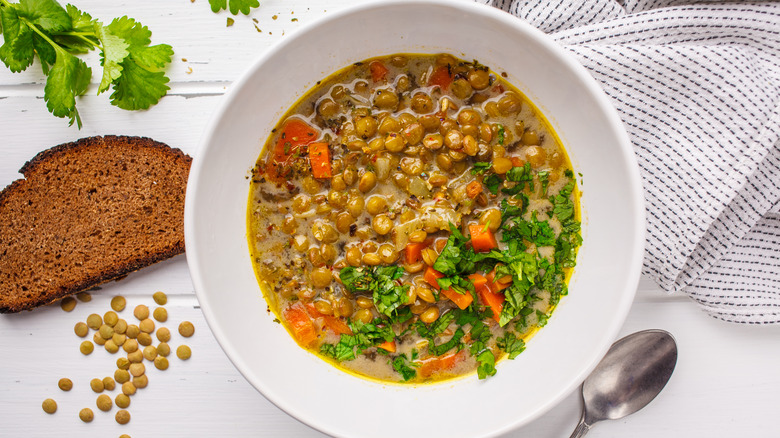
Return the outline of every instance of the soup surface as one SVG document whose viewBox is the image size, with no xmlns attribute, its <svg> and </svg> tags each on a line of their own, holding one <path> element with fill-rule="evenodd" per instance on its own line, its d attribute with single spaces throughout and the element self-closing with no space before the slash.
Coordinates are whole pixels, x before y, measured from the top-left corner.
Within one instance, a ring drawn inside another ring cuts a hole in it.
<svg viewBox="0 0 780 438">
<path fill-rule="evenodd" d="M 475 61 L 466 62 L 449 55 L 419 55 L 401 54 L 358 62 L 318 83 L 278 122 L 253 170 L 248 211 L 249 244 L 254 266 L 269 306 L 301 346 L 350 371 L 383 381 L 414 382 L 441 380 L 477 371 L 480 379 L 496 374 L 495 364 L 505 356 L 512 360 L 525 349 L 525 341 L 544 325 L 562 295 L 567 295 L 567 283 L 580 244 L 579 199 L 573 170 L 562 145 L 533 105 L 498 74 Z"/>
</svg>

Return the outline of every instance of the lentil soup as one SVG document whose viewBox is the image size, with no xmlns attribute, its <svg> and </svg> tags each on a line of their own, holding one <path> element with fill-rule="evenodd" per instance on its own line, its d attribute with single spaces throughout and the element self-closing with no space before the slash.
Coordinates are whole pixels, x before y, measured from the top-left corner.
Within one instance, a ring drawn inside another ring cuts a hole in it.
<svg viewBox="0 0 780 438">
<path fill-rule="evenodd" d="M 254 267 L 269 307 L 300 345 L 345 370 L 382 381 L 415 382 L 438 381 L 476 372 L 480 379 L 496 374 L 495 363 L 504 358 L 513 359 L 524 350 L 526 341 L 546 322 L 562 295 L 567 295 L 567 285 L 580 243 L 579 199 L 574 173 L 564 148 L 543 117 L 521 93 L 488 67 L 447 55 L 398 54 L 355 63 L 318 83 L 284 115 L 270 136 L 252 173 L 248 215 L 248 239 Z"/>
</svg>

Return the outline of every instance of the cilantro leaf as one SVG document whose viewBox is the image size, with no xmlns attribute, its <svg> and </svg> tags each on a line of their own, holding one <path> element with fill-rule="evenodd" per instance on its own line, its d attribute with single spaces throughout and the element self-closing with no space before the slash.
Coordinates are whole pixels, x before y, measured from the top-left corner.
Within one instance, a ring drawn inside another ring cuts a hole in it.
<svg viewBox="0 0 780 438">
<path fill-rule="evenodd" d="M 352 293 L 372 293 L 375 306 L 379 312 L 392 318 L 397 308 L 406 303 L 408 285 L 399 285 L 397 281 L 405 273 L 401 266 L 387 266 L 372 268 L 356 268 L 349 266 L 341 269 L 339 276 L 345 287 Z"/>
<path fill-rule="evenodd" d="M 458 327 L 452 336 L 449 340 L 439 345 L 435 345 L 432 340 L 429 342 L 428 349 L 429 353 L 433 355 L 438 356 L 443 354 L 459 345 L 460 341 L 465 334 L 462 328 Z"/>
<path fill-rule="evenodd" d="M 58 32 L 72 29 L 72 21 L 65 9 L 53 0 L 20 0 L 16 8 L 18 12 L 18 16 L 28 22 L 47 32 Z"/>
<path fill-rule="evenodd" d="M 478 363 L 477 372 L 479 379 L 484 379 L 490 376 L 495 375 L 497 371 L 495 367 L 495 356 L 488 348 L 477 355 L 476 359 Z"/>
<path fill-rule="evenodd" d="M 151 33 L 147 27 L 126 16 L 114 20 L 107 28 L 110 33 L 125 40 L 128 45 L 127 50 L 129 54 L 121 61 L 122 73 L 113 83 L 114 92 L 110 97 L 112 104 L 124 109 L 130 110 L 147 109 L 165 95 L 170 88 L 166 84 L 170 81 L 159 69 L 163 68 L 170 62 L 174 52 L 171 47 L 164 44 L 149 47 Z"/>
<path fill-rule="evenodd" d="M 44 90 L 44 99 L 50 112 L 57 117 L 68 117 L 71 125 L 75 122 L 81 127 L 81 121 L 76 108 L 75 97 L 83 94 L 87 89 L 91 76 L 91 70 L 86 63 L 61 49 L 57 49 L 56 60 L 49 73 Z"/>
<path fill-rule="evenodd" d="M 392 364 L 393 368 L 400 374 L 405 382 L 410 380 L 416 377 L 416 371 L 411 367 L 407 365 L 406 355 L 400 354 L 393 359 Z"/>
<path fill-rule="evenodd" d="M 228 8 L 233 15 L 237 15 L 239 11 L 245 15 L 249 14 L 251 8 L 258 7 L 260 2 L 257 0 L 209 0 L 209 3 L 213 12 L 217 12 Z"/>
<path fill-rule="evenodd" d="M 522 339 L 518 339 L 514 333 L 510 332 L 506 332 L 504 336 L 497 339 L 497 346 L 502 350 L 508 353 L 508 359 L 512 360 L 515 358 L 525 350 L 525 343 Z"/>
<path fill-rule="evenodd" d="M 501 178 L 497 174 L 492 174 L 484 178 L 483 182 L 486 186 L 489 191 L 494 195 L 496 195 L 500 186 L 502 182 Z"/>
<path fill-rule="evenodd" d="M 0 8 L 0 21 L 2 22 L 4 43 L 0 48 L 0 59 L 13 73 L 24 71 L 33 63 L 34 57 L 33 33 L 31 29 L 20 20 L 15 7 L 12 5 L 8 7 Z"/>
<path fill-rule="evenodd" d="M 98 90 L 98 95 L 108 89 L 112 83 L 116 81 L 122 74 L 122 68 L 121 63 L 128 55 L 129 44 L 123 39 L 113 34 L 105 27 L 101 26 L 97 26 L 97 33 L 101 43 L 102 49 L 101 53 L 103 69 L 103 75 Z"/>
<path fill-rule="evenodd" d="M 471 174 L 474 175 L 481 175 L 488 171 L 492 166 L 493 165 L 489 162 L 476 162 L 472 165 Z"/>
</svg>

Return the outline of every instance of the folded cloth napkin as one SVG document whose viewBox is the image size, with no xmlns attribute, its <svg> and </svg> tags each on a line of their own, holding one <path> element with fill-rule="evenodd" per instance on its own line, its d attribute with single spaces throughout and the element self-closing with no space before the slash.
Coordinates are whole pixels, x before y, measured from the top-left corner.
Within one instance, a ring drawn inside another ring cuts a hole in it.
<svg viewBox="0 0 780 438">
<path fill-rule="evenodd" d="M 780 3 L 699 3 L 665 0 L 479 0 L 522 18 L 553 37 L 579 60 L 600 84 L 620 114 L 630 137 L 640 166 L 646 200 L 648 234 L 643 272 L 669 292 L 684 291 L 711 315 L 726 321 L 756 324 L 780 323 Z"/>
</svg>

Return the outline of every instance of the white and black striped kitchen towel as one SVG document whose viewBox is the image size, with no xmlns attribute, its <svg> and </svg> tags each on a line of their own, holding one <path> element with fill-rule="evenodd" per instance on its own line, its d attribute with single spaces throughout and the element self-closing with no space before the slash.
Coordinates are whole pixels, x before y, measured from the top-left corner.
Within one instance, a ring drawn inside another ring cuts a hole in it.
<svg viewBox="0 0 780 438">
<path fill-rule="evenodd" d="M 648 239 L 643 271 L 669 292 L 684 291 L 713 316 L 727 321 L 757 324 L 780 323 L 780 3 L 708 2 L 658 0 L 477 0 L 497 7 L 534 24 L 567 48 L 595 77 L 618 110 L 632 140 L 641 171 L 646 197 Z"/>
</svg>

